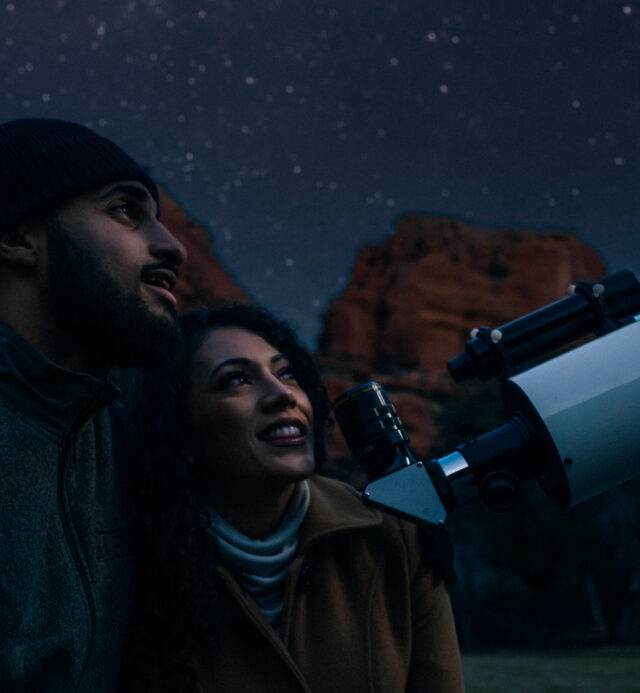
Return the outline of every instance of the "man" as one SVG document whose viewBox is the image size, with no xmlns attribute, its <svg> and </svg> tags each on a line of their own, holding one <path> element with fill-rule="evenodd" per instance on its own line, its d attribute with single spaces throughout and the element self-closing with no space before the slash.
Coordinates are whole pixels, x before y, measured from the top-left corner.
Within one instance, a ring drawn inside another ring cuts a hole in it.
<svg viewBox="0 0 640 693">
<path fill-rule="evenodd" d="M 132 588 L 132 562 L 129 548 L 127 488 L 131 468 L 126 437 L 118 434 L 118 388 L 106 377 L 113 366 L 144 368 L 156 366 L 176 351 L 174 283 L 186 251 L 159 221 L 157 188 L 145 171 L 113 143 L 82 126 L 58 120 L 24 118 L 0 126 L 0 690 L 33 692 L 114 691 Z"/>
</svg>

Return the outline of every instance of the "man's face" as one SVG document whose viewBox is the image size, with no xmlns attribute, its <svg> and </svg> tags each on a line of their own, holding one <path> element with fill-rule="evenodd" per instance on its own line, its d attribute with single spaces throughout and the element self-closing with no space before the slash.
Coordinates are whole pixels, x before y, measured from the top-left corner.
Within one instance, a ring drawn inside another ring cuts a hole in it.
<svg viewBox="0 0 640 693">
<path fill-rule="evenodd" d="M 63 333 L 106 364 L 142 368 L 159 366 L 175 353 L 178 344 L 174 324 L 176 302 L 172 292 L 179 267 L 187 256 L 184 248 L 157 219 L 157 205 L 143 184 L 135 181 L 120 181 L 76 197 L 61 207 L 49 221 L 47 232 L 47 258 L 45 272 L 45 297 L 56 324 Z"/>
</svg>

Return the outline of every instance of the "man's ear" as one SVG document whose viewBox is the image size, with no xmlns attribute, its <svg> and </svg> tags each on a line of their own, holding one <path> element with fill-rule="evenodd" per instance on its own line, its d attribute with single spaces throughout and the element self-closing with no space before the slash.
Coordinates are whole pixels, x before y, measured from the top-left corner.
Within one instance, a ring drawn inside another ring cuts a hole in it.
<svg viewBox="0 0 640 693">
<path fill-rule="evenodd" d="M 28 267 L 35 265 L 39 255 L 42 251 L 45 234 L 44 224 L 28 223 L 24 223 L 10 229 L 0 236 L 0 260 Z"/>
</svg>

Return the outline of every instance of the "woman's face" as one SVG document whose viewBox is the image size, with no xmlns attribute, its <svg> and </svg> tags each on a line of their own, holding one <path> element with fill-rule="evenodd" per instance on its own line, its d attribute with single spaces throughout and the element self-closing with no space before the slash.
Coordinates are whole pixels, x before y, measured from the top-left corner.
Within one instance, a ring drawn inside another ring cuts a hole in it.
<svg viewBox="0 0 640 693">
<path fill-rule="evenodd" d="M 275 348 L 258 335 L 240 327 L 221 327 L 210 330 L 194 356 L 191 372 L 191 387 L 186 403 L 196 458 L 205 463 L 207 475 L 211 475 L 218 489 L 280 480 L 285 484 L 309 477 L 314 471 L 313 415 L 310 399 L 296 381 L 289 361 Z"/>
</svg>

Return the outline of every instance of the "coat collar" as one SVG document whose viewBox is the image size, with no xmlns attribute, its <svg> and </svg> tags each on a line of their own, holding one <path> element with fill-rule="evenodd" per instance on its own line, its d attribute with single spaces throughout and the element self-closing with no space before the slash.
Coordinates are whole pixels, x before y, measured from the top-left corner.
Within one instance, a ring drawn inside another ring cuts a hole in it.
<svg viewBox="0 0 640 693">
<path fill-rule="evenodd" d="M 30 343 L 5 324 L 0 323 L 0 392 L 11 408 L 56 438 L 61 438 L 78 429 L 99 410 L 105 407 L 119 395 L 120 389 L 108 380 L 62 368 L 50 361 Z"/>
<path fill-rule="evenodd" d="M 300 551 L 313 542 L 326 536 L 349 531 L 367 529 L 379 526 L 382 522 L 382 516 L 380 512 L 363 504 L 358 491 L 344 483 L 316 475 L 309 479 L 311 497 L 307 515 L 300 529 Z"/>
</svg>

